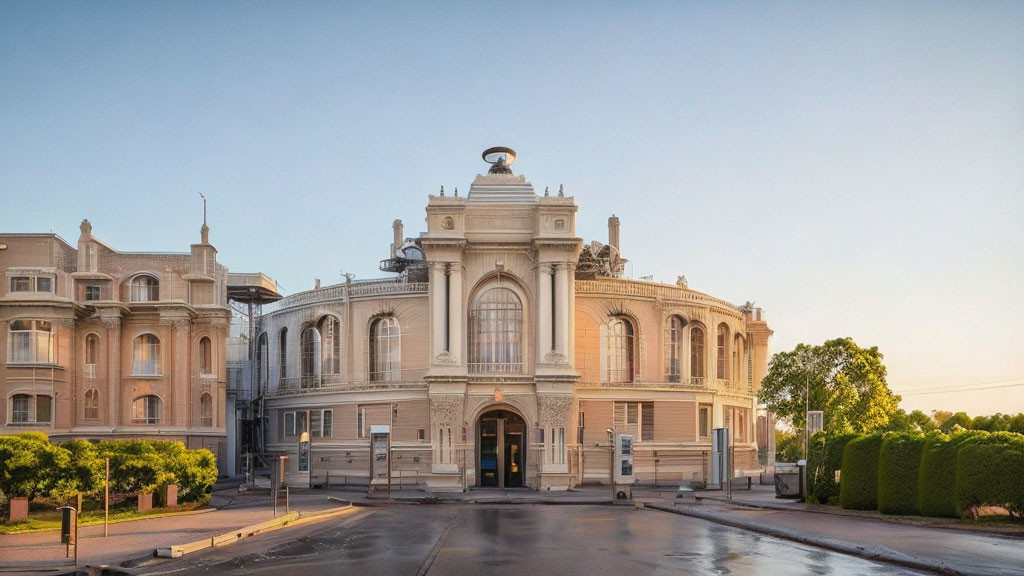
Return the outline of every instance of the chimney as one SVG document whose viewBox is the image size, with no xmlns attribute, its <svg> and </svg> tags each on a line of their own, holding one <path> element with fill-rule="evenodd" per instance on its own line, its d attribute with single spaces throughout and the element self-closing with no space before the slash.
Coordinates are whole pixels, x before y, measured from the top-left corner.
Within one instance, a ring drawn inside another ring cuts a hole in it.
<svg viewBox="0 0 1024 576">
<path fill-rule="evenodd" d="M 616 251 L 619 251 L 619 219 L 613 214 L 608 220 L 608 244 L 616 249 Z"/>
<path fill-rule="evenodd" d="M 393 243 L 391 246 L 391 256 L 393 257 L 397 256 L 397 251 L 401 246 L 404 240 L 403 231 L 403 223 L 399 218 L 393 221 Z"/>
</svg>

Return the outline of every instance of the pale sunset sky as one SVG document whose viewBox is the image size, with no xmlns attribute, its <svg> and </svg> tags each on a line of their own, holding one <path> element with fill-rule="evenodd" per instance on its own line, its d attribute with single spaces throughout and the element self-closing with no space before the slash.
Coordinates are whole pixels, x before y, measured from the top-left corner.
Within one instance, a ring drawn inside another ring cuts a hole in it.
<svg viewBox="0 0 1024 576">
<path fill-rule="evenodd" d="M 693 288 L 733 302 L 756 301 L 774 329 L 773 351 L 844 336 L 884 352 L 891 388 L 904 396 L 904 409 L 1024 412 L 1024 344 L 1016 332 L 1024 320 L 1024 2 L 588 2 L 584 3 L 114 2 L 7 2 L 0 2 L 0 231 L 55 232 L 74 244 L 81 218 L 91 219 L 96 237 L 120 250 L 188 251 L 202 224 L 200 192 L 208 197 L 211 240 L 231 271 L 264 271 L 289 294 L 342 280 L 342 271 L 371 279 L 389 247 L 392 219 L 403 218 L 407 237 L 424 230 L 424 203 L 441 185 L 465 193 L 474 175 L 487 169 L 479 153 L 488 146 L 511 146 L 520 156 L 513 169 L 542 189 L 562 185 L 580 206 L 576 230 L 583 239 L 607 241 L 606 218 L 619 215 L 628 274 L 670 283 L 684 273 Z"/>
</svg>

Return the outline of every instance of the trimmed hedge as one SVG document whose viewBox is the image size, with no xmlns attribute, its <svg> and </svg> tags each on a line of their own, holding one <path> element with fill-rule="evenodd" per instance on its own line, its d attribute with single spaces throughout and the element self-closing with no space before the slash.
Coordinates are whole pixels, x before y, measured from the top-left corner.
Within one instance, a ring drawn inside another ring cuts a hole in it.
<svg viewBox="0 0 1024 576">
<path fill-rule="evenodd" d="M 1024 511 L 1024 436 L 1006 432 L 998 432 L 987 435 L 975 437 L 962 443 L 956 457 L 956 501 L 957 511 L 961 516 L 975 506 L 998 506 L 1006 508 L 1020 518 Z"/>
<path fill-rule="evenodd" d="M 843 508 L 863 510 L 877 510 L 878 498 L 878 461 L 882 440 L 882 435 L 867 435 L 849 441 L 844 448 L 842 462 L 842 474 L 840 486 L 840 503 Z"/>
<path fill-rule="evenodd" d="M 969 440 L 988 434 L 982 431 L 961 431 L 948 436 L 941 434 L 929 436 L 922 451 L 918 482 L 918 508 L 921 514 L 926 516 L 958 518 L 956 488 L 957 453 L 961 444 Z"/>
<path fill-rule="evenodd" d="M 918 434 L 908 433 L 894 433 L 886 436 L 881 445 L 878 460 L 878 510 L 885 514 L 903 514 L 908 515 L 920 513 L 918 492 L 921 455 L 925 442 L 925 437 Z"/>
<path fill-rule="evenodd" d="M 809 480 L 809 492 L 821 504 L 835 503 L 838 499 L 840 494 L 840 484 L 835 482 L 835 471 L 841 469 L 844 448 L 848 442 L 859 437 L 856 433 L 833 435 L 823 431 L 815 434 L 811 440 L 808 466 L 811 476 Z"/>
</svg>

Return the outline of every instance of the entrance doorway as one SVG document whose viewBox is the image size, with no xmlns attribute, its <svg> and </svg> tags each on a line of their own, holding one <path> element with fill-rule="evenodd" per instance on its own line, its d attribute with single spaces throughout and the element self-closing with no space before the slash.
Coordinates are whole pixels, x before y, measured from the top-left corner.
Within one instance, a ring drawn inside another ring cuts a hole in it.
<svg viewBox="0 0 1024 576">
<path fill-rule="evenodd" d="M 525 421 L 518 415 L 508 410 L 494 410 L 483 414 L 479 420 L 477 441 L 478 455 L 479 485 L 483 487 L 522 487 L 524 483 L 526 432 Z"/>
</svg>

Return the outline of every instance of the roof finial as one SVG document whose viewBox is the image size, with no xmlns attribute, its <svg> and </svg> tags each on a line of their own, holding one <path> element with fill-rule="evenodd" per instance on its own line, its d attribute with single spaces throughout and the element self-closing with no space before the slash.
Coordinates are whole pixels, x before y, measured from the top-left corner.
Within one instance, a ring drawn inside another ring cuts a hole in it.
<svg viewBox="0 0 1024 576">
<path fill-rule="evenodd" d="M 559 185 L 558 197 L 564 197 L 564 189 L 562 184 Z"/>
<path fill-rule="evenodd" d="M 444 197 L 445 195 L 445 193 L 443 185 L 440 188 L 440 197 Z"/>
<path fill-rule="evenodd" d="M 456 186 L 454 189 L 454 196 L 457 197 L 458 197 L 458 190 Z"/>
<path fill-rule="evenodd" d="M 545 197 L 549 197 L 549 188 L 547 185 L 545 188 L 544 195 Z"/>
<path fill-rule="evenodd" d="M 203 224 L 201 228 L 201 244 L 209 244 L 209 228 L 207 224 L 207 201 L 205 196 L 200 191 L 199 194 L 203 201 Z"/>
</svg>

